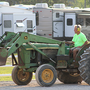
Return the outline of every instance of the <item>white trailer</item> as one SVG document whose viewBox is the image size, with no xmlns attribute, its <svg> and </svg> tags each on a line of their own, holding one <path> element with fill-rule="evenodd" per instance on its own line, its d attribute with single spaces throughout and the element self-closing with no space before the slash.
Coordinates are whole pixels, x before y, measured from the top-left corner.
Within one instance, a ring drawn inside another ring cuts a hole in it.
<svg viewBox="0 0 90 90">
<path fill-rule="evenodd" d="M 34 8 L 33 10 L 35 14 L 36 12 L 36 25 L 37 31 L 37 35 L 43 36 L 48 38 L 52 38 L 52 20 L 53 22 L 52 17 L 52 9 L 40 8 Z"/>
<path fill-rule="evenodd" d="M 29 9 L 33 8 L 33 11 L 36 15 L 36 23 L 37 35 L 44 36 L 45 37 L 52 38 L 52 30 L 53 24 L 52 23 L 53 19 L 52 18 L 52 14 L 53 10 L 50 8 L 48 8 L 48 4 L 46 3 L 36 3 L 36 5 L 15 5 L 11 7 L 13 7 L 25 9 L 31 10 Z"/>
<path fill-rule="evenodd" d="M 33 13 L 33 12 L 28 10 L 20 9 L 14 7 L 6 6 L 0 6 L 0 35 L 1 37 L 3 33 L 4 34 L 6 31 L 18 33 L 16 32 L 28 32 L 32 34 L 35 34 L 36 36 L 36 22 L 35 13 Z"/>
<path fill-rule="evenodd" d="M 38 3 L 34 9 L 33 7 L 33 12 L 36 13 L 36 22 L 37 34 L 45 37 L 52 38 L 60 40 L 71 40 L 74 34 L 74 30 L 73 30 L 74 28 L 75 23 L 76 25 L 76 12 L 74 12 L 75 10 L 72 12 L 72 10 L 65 9 L 65 5 L 64 8 L 61 8 L 57 9 L 56 7 L 54 8 L 49 8 L 47 4 L 45 3 Z M 56 6 L 58 5 L 54 5 Z"/>
<path fill-rule="evenodd" d="M 86 34 L 87 38 L 90 39 L 90 16 L 89 18 L 90 14 L 90 10 L 88 9 L 73 8 L 69 8 L 67 9 L 64 4 L 56 4 L 55 3 L 54 8 L 49 8 L 47 4 L 45 3 L 39 3 L 35 5 L 37 6 L 33 8 L 33 12 L 36 14 L 36 23 L 37 33 L 38 35 L 50 38 L 52 38 L 60 40 L 72 40 L 72 38 L 74 34 L 74 25 L 76 24 L 80 24 L 82 26 L 82 30 L 81 31 Z"/>
<path fill-rule="evenodd" d="M 53 9 L 53 37 L 54 39 L 63 40 L 72 40 L 72 36 L 73 37 L 75 33 L 74 32 L 74 25 L 76 24 L 80 24 L 82 27 L 81 31 L 87 36 L 88 40 L 90 40 L 90 10 L 84 9 Z"/>
<path fill-rule="evenodd" d="M 33 8 L 33 12 L 36 14 L 36 25 L 37 31 L 37 35 L 43 36 L 48 38 L 52 38 L 52 15 L 53 9 L 49 8 L 48 7 L 47 3 L 38 3 L 37 2 L 36 7 Z"/>
<path fill-rule="evenodd" d="M 74 26 L 76 23 L 76 13 L 74 12 L 68 11 L 70 12 L 66 12 L 60 9 L 56 10 L 57 9 L 53 9 L 53 37 L 54 39 L 63 40 L 71 40 L 74 34 Z"/>
</svg>

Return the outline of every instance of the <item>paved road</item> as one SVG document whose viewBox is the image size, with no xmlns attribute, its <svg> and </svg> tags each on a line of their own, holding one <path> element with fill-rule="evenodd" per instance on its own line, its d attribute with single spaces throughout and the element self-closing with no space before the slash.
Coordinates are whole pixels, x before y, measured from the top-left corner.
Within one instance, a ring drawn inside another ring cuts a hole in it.
<svg viewBox="0 0 90 90">
<path fill-rule="evenodd" d="M 0 82 L 0 90 L 90 90 L 90 86 L 85 83 L 84 81 L 80 84 L 64 84 L 61 82 L 57 80 L 55 84 L 53 86 L 49 87 L 42 87 L 37 84 L 36 80 L 32 80 L 30 83 L 30 84 L 23 86 L 19 86 L 15 84 L 15 83 L 11 81 L 7 82 Z"/>
</svg>

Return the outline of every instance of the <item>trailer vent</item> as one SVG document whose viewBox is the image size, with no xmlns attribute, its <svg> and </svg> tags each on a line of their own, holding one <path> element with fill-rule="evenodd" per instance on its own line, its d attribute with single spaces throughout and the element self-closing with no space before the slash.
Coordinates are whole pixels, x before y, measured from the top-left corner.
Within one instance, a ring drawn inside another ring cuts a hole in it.
<svg viewBox="0 0 90 90">
<path fill-rule="evenodd" d="M 36 8 L 48 8 L 48 4 L 46 3 L 36 3 L 35 7 L 36 5 Z"/>
<path fill-rule="evenodd" d="M 53 7 L 56 8 L 65 8 L 65 4 L 54 4 Z"/>
<path fill-rule="evenodd" d="M 22 28 L 20 27 L 24 27 L 24 24 L 22 23 L 16 23 L 16 26 Z"/>
</svg>

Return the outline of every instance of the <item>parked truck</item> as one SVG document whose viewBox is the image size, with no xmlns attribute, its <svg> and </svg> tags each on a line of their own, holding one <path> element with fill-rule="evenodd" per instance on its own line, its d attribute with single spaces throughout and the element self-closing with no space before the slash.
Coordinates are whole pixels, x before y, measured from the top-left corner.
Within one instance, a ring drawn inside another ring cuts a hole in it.
<svg viewBox="0 0 90 90">
<path fill-rule="evenodd" d="M 0 38 L 0 66 L 5 65 L 6 63 L 7 58 L 11 55 L 12 55 L 12 65 L 15 66 L 12 72 L 12 78 L 14 82 L 18 85 L 27 85 L 32 80 L 33 72 L 35 73 L 36 80 L 39 85 L 42 86 L 50 86 L 54 84 L 57 78 L 62 82 L 65 83 L 81 83 L 82 81 L 83 80 L 90 85 L 90 74 L 89 76 L 90 70 L 89 66 L 90 60 L 90 44 L 85 45 L 77 54 L 76 59 L 77 63 L 72 67 L 71 65 L 73 61 L 73 56 L 72 52 L 70 55 L 69 51 L 71 47 L 73 47 L 72 43 L 71 45 L 65 44 L 65 41 L 60 41 L 43 37 L 36 35 L 31 34 L 24 32 L 12 33 L 14 32 L 7 32 L 1 37 Z M 18 59 L 15 58 L 16 53 L 18 55 Z"/>
</svg>

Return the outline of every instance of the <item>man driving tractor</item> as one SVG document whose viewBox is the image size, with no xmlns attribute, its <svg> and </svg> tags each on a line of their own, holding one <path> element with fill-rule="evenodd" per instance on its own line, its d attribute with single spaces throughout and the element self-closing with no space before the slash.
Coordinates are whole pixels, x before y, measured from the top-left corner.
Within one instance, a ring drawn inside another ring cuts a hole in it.
<svg viewBox="0 0 90 90">
<path fill-rule="evenodd" d="M 71 48 L 70 53 L 73 53 L 73 63 L 70 65 L 73 66 L 76 61 L 75 60 L 77 52 L 85 45 L 88 44 L 88 41 L 86 37 L 81 31 L 81 25 L 76 25 L 75 24 L 74 29 L 75 34 L 71 42 L 72 44 L 73 42 L 74 46 L 75 47 Z"/>
</svg>

